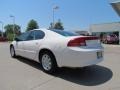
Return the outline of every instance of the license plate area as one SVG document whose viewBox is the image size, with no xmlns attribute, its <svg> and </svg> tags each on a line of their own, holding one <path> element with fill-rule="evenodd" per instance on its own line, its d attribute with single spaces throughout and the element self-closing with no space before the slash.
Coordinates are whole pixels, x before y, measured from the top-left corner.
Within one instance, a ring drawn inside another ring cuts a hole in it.
<svg viewBox="0 0 120 90">
<path fill-rule="evenodd" d="M 97 52 L 97 58 L 99 59 L 103 57 L 103 53 L 101 52 Z"/>
<path fill-rule="evenodd" d="M 100 41 L 98 40 L 86 40 L 86 45 L 91 47 L 95 47 L 99 45 L 100 45 Z"/>
</svg>

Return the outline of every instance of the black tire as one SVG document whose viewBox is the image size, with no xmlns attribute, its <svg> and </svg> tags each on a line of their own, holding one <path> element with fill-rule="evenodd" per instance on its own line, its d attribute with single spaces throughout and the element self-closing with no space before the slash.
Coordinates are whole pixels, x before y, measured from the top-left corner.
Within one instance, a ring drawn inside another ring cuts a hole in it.
<svg viewBox="0 0 120 90">
<path fill-rule="evenodd" d="M 47 73 L 52 74 L 56 71 L 57 67 L 57 65 L 55 57 L 50 51 L 44 51 L 40 54 L 39 58 L 43 71 Z M 45 61 L 41 59 L 43 59 L 45 55 L 48 55 L 50 59 L 51 64 L 51 68 L 47 70 L 48 69 L 45 69 L 43 61 Z"/>
<path fill-rule="evenodd" d="M 11 46 L 10 49 L 10 53 L 12 58 L 15 58 L 16 56 L 14 46 Z"/>
</svg>

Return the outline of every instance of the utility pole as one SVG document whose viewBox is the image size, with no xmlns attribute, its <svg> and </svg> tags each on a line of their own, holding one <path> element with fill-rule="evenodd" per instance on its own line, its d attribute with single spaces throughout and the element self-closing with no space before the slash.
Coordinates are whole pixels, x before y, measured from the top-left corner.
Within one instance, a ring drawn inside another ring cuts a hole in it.
<svg viewBox="0 0 120 90">
<path fill-rule="evenodd" d="M 55 20 L 55 10 L 59 9 L 59 7 L 57 6 L 55 6 L 51 9 L 53 9 L 53 21 L 52 28 L 54 28 Z"/>
<path fill-rule="evenodd" d="M 12 18 L 13 22 L 13 36 L 14 34 L 13 39 L 14 41 L 15 36 L 15 16 L 11 15 L 10 14 L 10 18 Z"/>
</svg>

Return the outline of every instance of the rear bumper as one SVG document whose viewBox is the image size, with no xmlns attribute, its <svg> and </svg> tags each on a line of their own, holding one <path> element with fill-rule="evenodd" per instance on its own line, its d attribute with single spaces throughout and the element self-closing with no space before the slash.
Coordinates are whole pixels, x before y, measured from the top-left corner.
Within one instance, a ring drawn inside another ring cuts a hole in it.
<svg viewBox="0 0 120 90">
<path fill-rule="evenodd" d="M 103 60 L 103 49 L 84 49 L 72 48 L 68 48 L 64 50 L 62 54 L 61 64 L 60 67 L 64 66 L 71 67 L 83 67 L 92 65 L 97 64 Z M 102 52 L 102 57 L 98 58 L 97 53 L 98 52 Z"/>
</svg>

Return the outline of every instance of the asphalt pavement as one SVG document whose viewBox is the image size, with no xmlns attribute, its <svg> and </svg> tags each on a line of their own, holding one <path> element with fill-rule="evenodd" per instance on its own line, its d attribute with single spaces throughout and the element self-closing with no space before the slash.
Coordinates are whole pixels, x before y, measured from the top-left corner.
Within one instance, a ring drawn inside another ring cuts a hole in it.
<svg viewBox="0 0 120 90">
<path fill-rule="evenodd" d="M 0 90 L 120 90 L 120 46 L 116 45 L 103 45 L 105 49 L 104 54 L 104 62 L 103 60 L 100 64 L 89 67 L 84 68 L 80 69 L 82 68 L 62 68 L 57 71 L 54 75 L 50 75 L 45 73 L 41 70 L 41 65 L 40 67 L 39 63 L 35 62 L 34 61 L 19 57 L 14 59 L 12 58 L 11 57 L 9 51 L 9 43 L 0 43 Z"/>
</svg>

